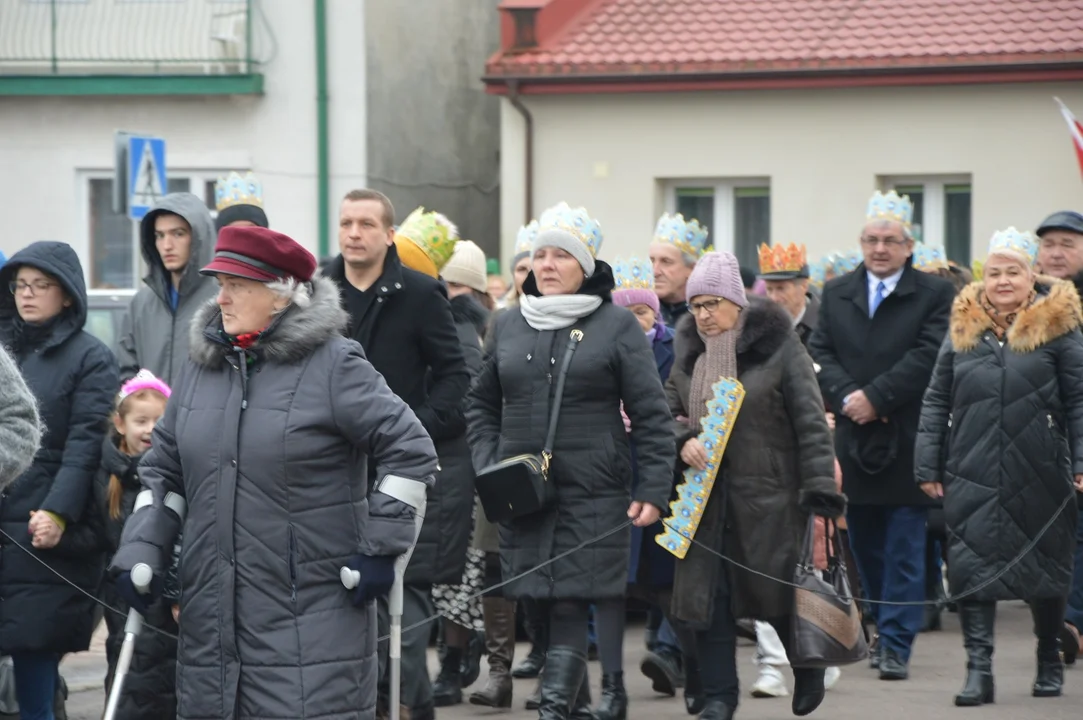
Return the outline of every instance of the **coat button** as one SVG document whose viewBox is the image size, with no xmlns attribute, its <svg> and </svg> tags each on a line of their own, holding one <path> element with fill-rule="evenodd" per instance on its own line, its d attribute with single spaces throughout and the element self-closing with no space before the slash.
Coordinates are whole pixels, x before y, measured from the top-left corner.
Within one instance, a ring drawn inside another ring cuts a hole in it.
<svg viewBox="0 0 1083 720">
<path fill-rule="evenodd" d="M 401 283 L 396 282 L 395 284 L 395 288 L 397 289 L 401 289 Z"/>
<path fill-rule="evenodd" d="M 236 459 L 232 459 L 234 460 L 231 460 L 231 466 L 233 467 L 237 467 L 237 463 Z"/>
<path fill-rule="evenodd" d="M 381 292 L 387 293 L 386 292 L 388 291 L 386 286 L 381 286 Z"/>
</svg>

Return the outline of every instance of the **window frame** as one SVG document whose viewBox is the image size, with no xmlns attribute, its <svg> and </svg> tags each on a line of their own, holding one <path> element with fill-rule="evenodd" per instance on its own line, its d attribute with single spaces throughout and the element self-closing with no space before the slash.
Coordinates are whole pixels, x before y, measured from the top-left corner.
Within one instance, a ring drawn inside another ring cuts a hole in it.
<svg viewBox="0 0 1083 720">
<path fill-rule="evenodd" d="M 665 212 L 672 213 L 676 212 L 678 190 L 686 188 L 711 188 L 714 193 L 714 227 L 708 228 L 709 235 L 708 241 L 714 250 L 727 251 L 738 255 L 735 246 L 736 222 L 736 199 L 738 190 L 749 189 L 766 189 L 768 200 L 771 196 L 771 176 L 750 176 L 746 177 L 680 178 L 663 180 Z"/>
<path fill-rule="evenodd" d="M 973 256 L 973 199 L 974 187 L 972 174 L 946 174 L 944 175 L 885 175 L 880 177 L 879 187 L 883 193 L 900 187 L 915 186 L 922 186 L 923 212 L 921 227 L 921 240 L 926 245 L 942 248 L 947 253 L 946 221 L 947 189 L 953 186 L 964 185 L 970 187 L 971 201 L 971 236 L 968 240 L 969 255 Z"/>
</svg>

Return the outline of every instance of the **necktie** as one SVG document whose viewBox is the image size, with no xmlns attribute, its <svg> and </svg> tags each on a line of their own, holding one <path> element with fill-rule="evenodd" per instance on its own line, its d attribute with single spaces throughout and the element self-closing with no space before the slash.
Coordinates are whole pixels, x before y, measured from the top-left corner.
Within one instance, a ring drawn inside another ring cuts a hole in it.
<svg viewBox="0 0 1083 720">
<path fill-rule="evenodd" d="M 874 295 L 870 309 L 870 318 L 873 317 L 884 298 L 886 289 L 885 285 L 882 281 L 877 284 L 875 295 Z"/>
</svg>

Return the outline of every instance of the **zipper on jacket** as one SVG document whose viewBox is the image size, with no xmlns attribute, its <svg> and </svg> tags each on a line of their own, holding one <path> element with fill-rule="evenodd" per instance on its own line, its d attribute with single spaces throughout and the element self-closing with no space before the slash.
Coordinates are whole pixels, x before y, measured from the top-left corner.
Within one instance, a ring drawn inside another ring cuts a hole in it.
<svg viewBox="0 0 1083 720">
<path fill-rule="evenodd" d="M 296 543 L 294 526 L 291 523 L 288 527 L 288 556 L 289 574 L 291 594 L 291 602 L 296 603 L 297 599 L 297 583 L 296 560 Z"/>
</svg>

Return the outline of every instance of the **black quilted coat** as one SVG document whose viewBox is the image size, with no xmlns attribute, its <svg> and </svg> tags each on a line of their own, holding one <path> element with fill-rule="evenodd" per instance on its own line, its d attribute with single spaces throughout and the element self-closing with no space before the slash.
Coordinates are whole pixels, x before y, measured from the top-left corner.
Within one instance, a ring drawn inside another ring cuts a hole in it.
<svg viewBox="0 0 1083 720">
<path fill-rule="evenodd" d="M 502 573 L 508 579 L 625 523 L 632 498 L 668 510 L 675 456 L 670 417 L 652 351 L 632 312 L 609 302 L 613 279 L 607 264 L 600 262 L 581 292 L 603 296 L 603 305 L 571 326 L 585 333 L 570 363 L 549 476 L 556 486 L 558 500 L 551 510 L 505 523 L 500 529 Z M 492 330 L 492 351 L 468 398 L 468 434 L 476 469 L 522 453 L 538 453 L 544 444 L 555 387 L 571 328 L 548 332 L 532 329 L 517 306 L 501 314 Z M 506 593 L 510 598 L 599 599 L 623 597 L 626 590 L 631 530 L 627 527 L 507 586 Z M 632 425 L 631 435 L 639 453 L 639 482 L 633 494 L 629 443 L 620 412 L 621 400 Z M 531 274 L 524 286 L 525 293 L 538 294 Z"/>
<path fill-rule="evenodd" d="M 1073 474 L 1083 473 L 1083 341 L 1079 295 L 1070 283 L 1039 277 L 1036 302 L 1019 313 L 1001 346 L 992 331 L 991 322 L 980 303 L 981 284 L 966 287 L 954 303 L 949 337 L 943 345 L 924 401 L 915 454 L 917 482 L 943 482 L 949 549 L 948 563 L 952 595 L 965 592 L 988 580 L 1016 557 L 1067 500 L 1074 499 Z M 1071 581 L 1077 511 L 1070 501 L 1032 551 L 996 582 L 973 596 L 977 600 L 1037 599 L 1066 596 Z"/>
</svg>

